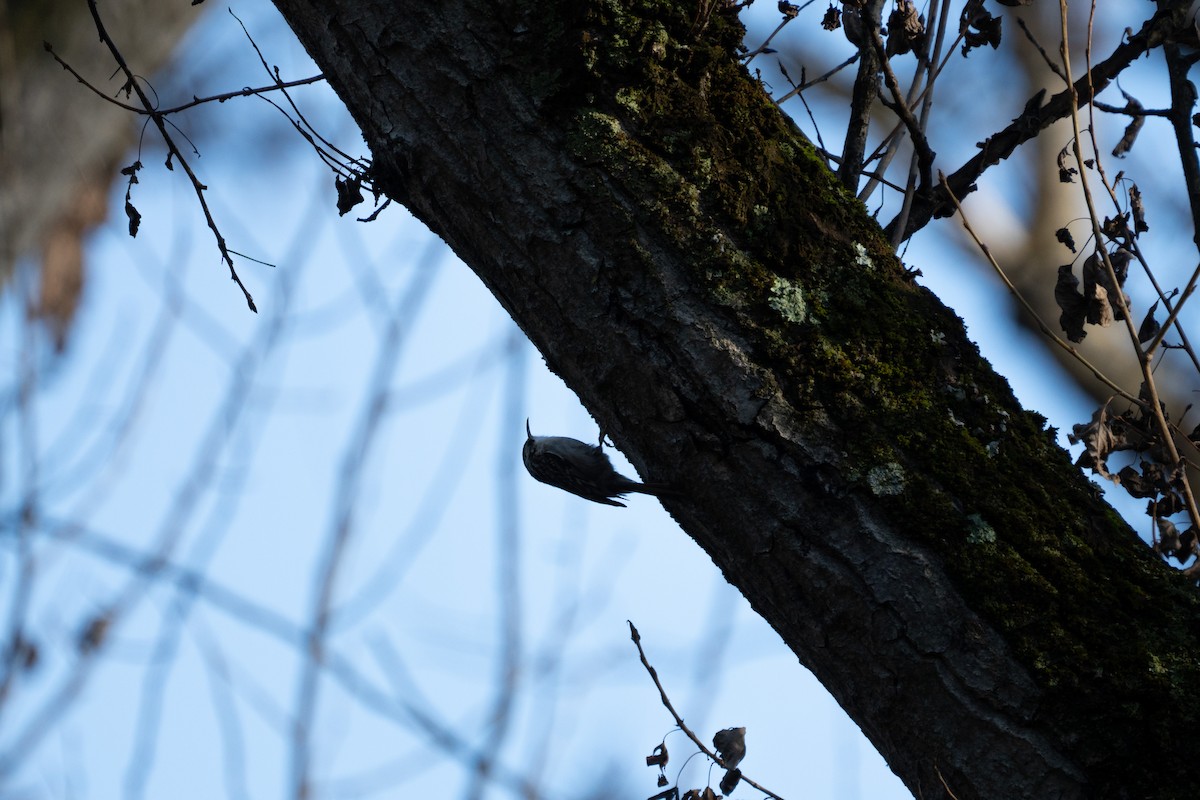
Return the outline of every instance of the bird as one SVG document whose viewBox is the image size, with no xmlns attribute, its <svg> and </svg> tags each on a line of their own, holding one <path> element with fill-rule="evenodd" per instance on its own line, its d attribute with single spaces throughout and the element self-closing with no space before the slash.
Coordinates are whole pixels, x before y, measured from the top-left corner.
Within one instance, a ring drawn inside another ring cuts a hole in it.
<svg viewBox="0 0 1200 800">
<path fill-rule="evenodd" d="M 527 438 L 522 450 L 522 460 L 532 478 L 594 502 L 613 506 L 626 507 L 619 499 L 630 493 L 641 493 L 659 497 L 673 493 L 666 484 L 643 483 L 627 478 L 616 471 L 600 445 L 591 445 L 573 438 L 557 436 L 533 436 L 528 418 L 526 424 Z"/>
</svg>

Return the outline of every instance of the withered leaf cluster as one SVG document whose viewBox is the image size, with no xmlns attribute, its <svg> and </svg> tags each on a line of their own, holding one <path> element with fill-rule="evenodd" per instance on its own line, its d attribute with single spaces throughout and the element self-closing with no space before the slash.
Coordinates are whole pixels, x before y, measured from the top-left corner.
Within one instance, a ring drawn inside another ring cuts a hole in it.
<svg viewBox="0 0 1200 800">
<path fill-rule="evenodd" d="M 1136 184 L 1129 184 L 1129 210 L 1104 219 L 1100 229 L 1107 242 L 1106 249 L 1097 247 L 1084 262 L 1082 268 L 1082 290 L 1071 263 L 1058 267 L 1054 290 L 1055 300 L 1060 309 L 1059 326 L 1072 342 L 1081 342 L 1086 336 L 1085 324 L 1105 327 L 1124 318 L 1124 309 L 1129 307 L 1131 300 L 1124 288 L 1138 235 L 1148 230 L 1141 193 Z M 1146 314 L 1139 330 L 1139 340 L 1144 344 L 1158 333 L 1158 324 L 1154 316 L 1157 306 L 1157 301 Z M 1076 254 L 1076 244 L 1070 231 L 1064 226 L 1055 232 L 1056 240 Z M 1065 165 L 1065 148 L 1059 159 L 1060 174 L 1076 172 Z"/>
<path fill-rule="evenodd" d="M 822 19 L 821 25 L 824 30 L 829 31 L 836 30 L 841 27 L 841 10 L 831 3 L 827 9 Z"/>
<path fill-rule="evenodd" d="M 923 52 L 926 34 L 924 17 L 919 15 L 915 4 L 909 0 L 897 0 L 896 4 L 889 16 L 887 27 L 888 36 L 885 51 L 889 58 L 915 51 L 919 54 Z"/>
<path fill-rule="evenodd" d="M 745 755 L 745 727 L 721 729 L 713 736 L 713 745 L 719 758 L 727 769 L 719 785 L 719 790 L 725 795 L 729 794 L 737 787 L 743 775 L 738 767 Z M 716 794 L 710 786 L 703 789 L 691 789 L 681 795 L 678 786 L 672 786 L 652 796 L 646 800 L 720 800 L 721 796 Z M 665 787 L 668 782 L 664 771 L 669 759 L 664 739 L 646 758 L 646 766 L 658 766 L 660 771 L 657 781 L 658 788 Z"/>
<path fill-rule="evenodd" d="M 984 6 L 983 0 L 968 0 L 960 17 L 959 31 L 963 38 L 962 56 L 966 57 L 972 49 L 985 45 L 989 45 L 994 49 L 999 47 L 1001 40 L 1002 18 L 992 16 Z"/>
<path fill-rule="evenodd" d="M 1054 292 L 1055 299 L 1060 309 L 1060 326 L 1072 342 L 1081 342 L 1086 336 L 1085 323 L 1105 327 L 1124 319 L 1124 309 L 1132 301 L 1122 288 L 1128 273 L 1128 266 L 1132 256 L 1127 250 L 1120 248 L 1111 253 L 1096 252 L 1083 263 L 1083 289 L 1080 293 L 1078 278 L 1074 275 L 1071 263 L 1059 267 Z M 1111 276 L 1105 261 L 1105 255 L 1114 268 Z M 1112 279 L 1114 274 L 1116 278 L 1116 285 Z"/>
<path fill-rule="evenodd" d="M 1112 413 L 1111 400 L 1094 413 L 1090 422 L 1074 426 L 1068 438 L 1072 444 L 1083 443 L 1085 448 L 1076 464 L 1123 487 L 1131 497 L 1148 500 L 1146 513 L 1155 520 L 1160 535 L 1154 548 L 1164 556 L 1175 556 L 1181 563 L 1198 554 L 1196 536 L 1192 529 L 1180 533 L 1167 517 L 1187 510 L 1182 491 L 1186 477 L 1183 463 L 1171 463 L 1150 415 L 1143 406 L 1135 406 L 1120 414 Z M 1136 459 L 1114 472 L 1109 468 L 1108 460 L 1114 454 L 1122 451 L 1136 453 Z M 1190 437 L 1200 440 L 1200 427 Z M 1143 390 L 1143 402 L 1148 394 Z"/>
<path fill-rule="evenodd" d="M 339 216 L 343 216 L 356 206 L 364 201 L 361 178 L 355 175 L 345 181 L 339 176 L 334 179 L 337 196 L 337 208 Z"/>
<path fill-rule="evenodd" d="M 1131 116 L 1131 121 L 1127 126 L 1121 139 L 1112 152 L 1112 156 L 1122 158 L 1132 149 L 1137 137 L 1145 122 L 1144 108 L 1140 102 L 1123 90 L 1120 90 L 1126 101 L 1125 111 Z"/>
</svg>

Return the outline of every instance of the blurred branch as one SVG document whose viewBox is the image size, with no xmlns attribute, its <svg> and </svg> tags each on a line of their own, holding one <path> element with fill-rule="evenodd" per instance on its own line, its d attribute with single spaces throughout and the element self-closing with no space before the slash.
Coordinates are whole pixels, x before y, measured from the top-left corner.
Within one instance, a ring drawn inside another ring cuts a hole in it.
<svg viewBox="0 0 1200 800">
<path fill-rule="evenodd" d="M 436 261 L 444 251 L 441 242 L 434 240 L 426 249 L 425 255 L 414 264 L 412 277 L 404 295 L 396 305 L 380 343 L 367 388 L 364 407 L 354 433 L 346 443 L 334 503 L 334 515 L 326 543 L 326 550 L 317 567 L 314 604 L 310 612 L 307 638 L 307 656 L 302 665 L 297 687 L 291 747 L 291 795 L 299 800 L 311 795 L 311 733 L 317 705 L 320 669 L 326 658 L 326 635 L 330 625 L 335 583 L 347 545 L 354 530 L 356 506 L 366 461 L 377 438 L 375 434 L 385 415 L 388 388 L 403 346 L 437 274 Z"/>
<path fill-rule="evenodd" d="M 1098 380 L 1125 399 L 1139 406 L 1143 402 L 1108 377 L 1085 357 L 1073 346 L 1054 333 L 1025 297 L 1016 287 L 993 256 L 989 248 L 982 240 L 971 225 L 954 192 L 949 186 L 945 176 L 939 172 L 940 185 L 959 214 L 963 227 L 1013 296 L 1022 305 L 1044 335 L 1069 354 L 1083 366 Z"/>
<path fill-rule="evenodd" d="M 518 500 L 516 457 L 523 443 L 521 421 L 526 415 L 526 350 L 524 337 L 513 324 L 507 336 L 508 354 L 504 393 L 504 406 L 501 416 L 504 433 L 499 439 L 497 471 L 496 564 L 497 621 L 499 637 L 498 672 L 493 687 L 492 707 L 488 717 L 488 732 L 482 748 L 482 756 L 464 793 L 469 800 L 478 800 L 484 796 L 490 776 L 490 764 L 498 762 L 511 727 L 514 708 L 520 691 L 523 647 L 521 566 L 522 554 L 520 511 Z"/>
</svg>

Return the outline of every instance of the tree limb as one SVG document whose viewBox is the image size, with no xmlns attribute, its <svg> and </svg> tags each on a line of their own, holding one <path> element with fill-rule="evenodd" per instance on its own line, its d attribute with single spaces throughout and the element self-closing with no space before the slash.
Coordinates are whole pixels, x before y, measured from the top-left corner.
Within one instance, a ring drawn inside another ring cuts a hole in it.
<svg viewBox="0 0 1200 800">
<path fill-rule="evenodd" d="M 1164 566 L 1101 500 L 1035 415 L 1024 411 L 967 338 L 957 317 L 909 279 L 877 226 L 736 61 L 743 29 L 727 12 L 716 11 L 698 33 L 689 3 L 526 6 L 480 2 L 433 8 L 421 3 L 276 1 L 358 123 L 373 152 L 375 184 L 427 223 L 468 263 L 644 476 L 687 489 L 664 505 L 851 715 L 914 794 L 928 796 L 945 782 L 959 798 L 1095 796 L 1095 790 L 1183 797 L 1191 793 L 1190 745 L 1200 714 L 1192 688 L 1200 679 L 1200 605 L 1192 583 Z"/>
</svg>

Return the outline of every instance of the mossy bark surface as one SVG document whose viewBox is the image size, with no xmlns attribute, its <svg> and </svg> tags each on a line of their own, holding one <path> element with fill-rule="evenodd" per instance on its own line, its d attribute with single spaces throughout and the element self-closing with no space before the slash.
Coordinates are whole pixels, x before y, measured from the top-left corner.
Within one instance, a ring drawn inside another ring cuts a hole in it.
<svg viewBox="0 0 1200 800">
<path fill-rule="evenodd" d="M 969 798 L 1191 797 L 1190 740 L 1200 728 L 1200 611 L 1194 586 L 1156 560 L 1078 472 L 1036 415 L 1025 411 L 966 337 L 960 320 L 906 274 L 862 205 L 845 190 L 735 59 L 743 31 L 722 2 L 460 3 L 451 8 L 422 3 L 276 1 L 361 126 L 374 158 L 373 180 L 441 235 L 485 283 L 646 479 L 674 484 L 682 495 L 664 502 L 670 513 L 844 706 L 916 796 Z"/>
</svg>

